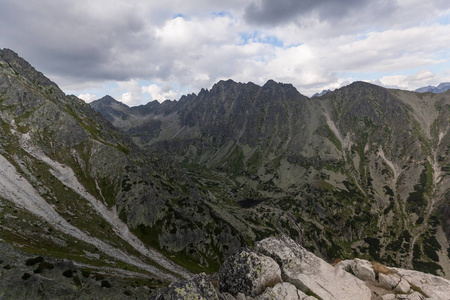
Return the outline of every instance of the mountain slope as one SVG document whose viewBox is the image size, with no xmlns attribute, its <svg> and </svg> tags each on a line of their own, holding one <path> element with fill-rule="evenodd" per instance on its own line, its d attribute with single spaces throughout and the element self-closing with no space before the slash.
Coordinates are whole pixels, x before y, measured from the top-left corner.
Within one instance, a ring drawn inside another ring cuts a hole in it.
<svg viewBox="0 0 450 300">
<path fill-rule="evenodd" d="M 128 199 L 133 195 L 142 202 L 144 198 L 138 195 L 151 179 L 151 169 L 139 167 L 139 158 L 131 157 L 128 153 L 139 150 L 127 138 L 118 132 L 80 100 L 73 97 L 66 97 L 57 86 L 37 72 L 27 63 L 10 50 L 1 50 L 1 93 L 2 147 L 2 204 L 8 202 L 12 212 L 4 212 L 5 222 L 2 228 L 4 241 L 37 251 L 35 240 L 47 244 L 48 249 L 54 249 L 53 255 L 58 256 L 79 258 L 94 264 L 103 264 L 105 256 L 113 259 L 115 267 L 120 261 L 150 273 L 165 280 L 171 280 L 177 276 L 189 277 L 189 273 L 146 246 L 133 235 L 117 214 L 126 209 Z M 48 225 L 38 232 L 26 224 L 15 224 L 26 219 L 37 228 L 45 221 Z M 131 179 L 143 182 L 124 189 L 123 182 Z M 147 187 L 146 198 L 156 193 Z M 96 254 L 91 257 L 81 254 L 86 250 Z M 21 230 L 15 232 L 10 229 L 17 225 Z M 11 208 L 11 202 L 17 207 Z M 68 252 L 66 246 L 73 250 Z"/>
<path fill-rule="evenodd" d="M 330 259 L 355 256 L 376 259 L 394 265 L 418 268 L 425 271 L 449 275 L 449 189 L 448 170 L 450 94 L 421 94 L 397 90 L 390 90 L 362 82 L 357 82 L 323 96 L 310 99 L 298 93 L 292 86 L 269 81 L 263 86 L 221 80 L 209 91 L 203 90 L 197 95 L 184 96 L 178 101 L 152 102 L 144 106 L 128 108 L 121 117 L 98 107 L 100 100 L 92 106 L 150 153 L 164 151 L 170 153 L 189 173 L 194 180 L 219 199 L 224 210 L 228 204 L 238 204 L 244 209 L 237 213 L 259 237 L 283 232 L 300 241 L 310 249 Z"/>
</svg>

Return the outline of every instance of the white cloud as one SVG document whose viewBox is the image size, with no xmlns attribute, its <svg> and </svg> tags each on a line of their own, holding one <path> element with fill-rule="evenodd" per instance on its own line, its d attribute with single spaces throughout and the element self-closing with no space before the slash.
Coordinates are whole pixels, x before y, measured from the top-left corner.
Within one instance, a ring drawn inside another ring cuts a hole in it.
<svg viewBox="0 0 450 300">
<path fill-rule="evenodd" d="M 155 84 L 150 84 L 152 85 L 141 87 L 142 92 L 145 93 L 149 94 L 152 100 L 157 100 L 160 102 L 162 102 L 166 100 L 176 100 L 181 96 L 179 92 L 178 93 L 170 89 L 171 90 L 165 90 L 164 87 L 159 86 Z"/>
<path fill-rule="evenodd" d="M 147 103 L 154 100 L 158 100 L 160 102 L 167 100 L 178 100 L 182 95 L 181 90 L 173 89 L 170 84 L 156 84 L 144 85 L 136 80 L 134 78 L 133 80 L 120 82 L 119 81 L 118 86 L 113 93 L 120 95 L 117 100 L 121 101 L 129 106 L 134 106 Z"/>
<path fill-rule="evenodd" d="M 149 99 L 144 99 L 141 89 L 141 88 L 137 80 L 133 79 L 128 81 L 118 82 L 118 87 L 116 91 L 117 94 L 121 93 L 121 95 L 118 100 L 128 105 L 129 106 L 134 106 L 139 105 L 139 104 L 148 102 Z"/>
<path fill-rule="evenodd" d="M 438 76 L 430 71 L 425 69 L 423 69 L 412 75 L 401 75 L 385 76 L 380 79 L 380 81 L 384 86 L 410 90 L 414 90 L 420 87 L 431 85 L 436 85 L 440 83 L 442 79 Z"/>
<path fill-rule="evenodd" d="M 83 100 L 88 103 L 93 101 L 99 98 L 94 94 L 86 93 L 83 94 L 79 94 L 77 97 Z"/>
</svg>

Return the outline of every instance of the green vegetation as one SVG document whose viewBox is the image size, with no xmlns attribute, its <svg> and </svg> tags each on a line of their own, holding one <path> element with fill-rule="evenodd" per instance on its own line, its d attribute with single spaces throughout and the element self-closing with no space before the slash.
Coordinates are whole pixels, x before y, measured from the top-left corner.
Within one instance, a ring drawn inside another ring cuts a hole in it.
<svg viewBox="0 0 450 300">
<path fill-rule="evenodd" d="M 426 196 L 432 185 L 432 168 L 428 162 L 423 165 L 424 167 L 420 175 L 419 183 L 414 186 L 414 191 L 410 193 L 407 199 L 407 203 L 406 207 L 408 211 L 413 212 L 420 216 L 424 211 L 425 206 L 426 207 L 427 203 Z"/>
<path fill-rule="evenodd" d="M 423 272 L 428 273 L 435 275 L 439 275 L 438 271 L 441 270 L 442 272 L 442 267 L 438 264 L 434 262 L 428 262 L 413 260 L 413 267 L 415 270 Z"/>
</svg>

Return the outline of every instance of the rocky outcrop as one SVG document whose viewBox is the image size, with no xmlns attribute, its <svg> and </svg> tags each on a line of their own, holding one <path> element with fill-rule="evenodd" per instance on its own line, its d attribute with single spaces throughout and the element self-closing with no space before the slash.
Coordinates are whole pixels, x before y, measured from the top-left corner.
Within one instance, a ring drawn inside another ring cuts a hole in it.
<svg viewBox="0 0 450 300">
<path fill-rule="evenodd" d="M 279 283 L 272 288 L 267 288 L 261 295 L 256 298 L 258 300 L 275 300 L 279 299 L 300 300 L 309 300 L 318 299 L 312 296 L 309 296 L 300 290 L 298 290 L 293 284 L 286 282 L 282 282 L 284 283 Z"/>
<path fill-rule="evenodd" d="M 277 261 L 281 268 L 284 280 L 293 284 L 302 291 L 311 293 L 321 299 L 370 299 L 371 295 L 370 289 L 365 285 L 363 281 L 348 273 L 339 268 L 335 268 L 302 247 L 289 238 L 284 236 L 279 238 L 269 238 L 257 243 L 256 248 L 258 251 L 273 258 Z"/>
<path fill-rule="evenodd" d="M 390 268 L 375 262 L 370 262 L 366 260 L 358 259 L 341 261 L 334 267 L 351 273 L 356 277 L 364 281 L 367 286 L 371 288 L 373 295 L 377 296 L 377 299 L 443 299 L 441 300 L 450 299 L 450 281 L 440 277 L 416 271 L 397 268 Z"/>
<path fill-rule="evenodd" d="M 411 289 L 415 290 L 419 292 L 423 295 L 430 298 L 441 299 L 450 299 L 450 281 L 440 277 L 412 270 L 408 270 L 396 268 L 392 268 L 402 279 L 410 284 Z"/>
<path fill-rule="evenodd" d="M 218 273 L 209 277 L 204 274 L 196 275 L 194 279 L 171 284 L 169 288 L 156 295 L 152 299 L 207 299 L 246 300 L 267 300 L 284 299 L 297 300 L 328 299 L 332 300 L 343 299 L 374 300 L 403 299 L 433 299 L 446 300 L 450 299 L 450 281 L 436 276 L 419 272 L 387 267 L 381 264 L 359 259 L 341 261 L 334 267 L 308 251 L 288 237 L 282 236 L 278 238 L 267 238 L 257 243 L 254 250 L 244 250 L 239 253 L 228 258 Z"/>
</svg>

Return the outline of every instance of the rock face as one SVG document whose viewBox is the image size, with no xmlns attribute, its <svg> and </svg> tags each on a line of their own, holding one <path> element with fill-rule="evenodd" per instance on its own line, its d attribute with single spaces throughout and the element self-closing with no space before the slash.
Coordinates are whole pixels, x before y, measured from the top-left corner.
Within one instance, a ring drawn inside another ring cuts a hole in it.
<svg viewBox="0 0 450 300">
<path fill-rule="evenodd" d="M 397 268 L 389 268 L 378 263 L 372 263 L 366 260 L 356 259 L 339 262 L 335 267 L 350 272 L 363 281 L 379 296 L 383 299 L 450 299 L 450 281 L 440 277 L 416 271 L 408 270 Z M 377 289 L 376 287 L 382 288 Z"/>
<path fill-rule="evenodd" d="M 273 288 L 268 288 L 260 295 L 255 299 L 260 300 L 275 300 L 279 299 L 300 300 L 309 300 L 318 299 L 315 297 L 306 295 L 305 293 L 297 289 L 293 284 L 286 282 L 276 284 Z"/>
<path fill-rule="evenodd" d="M 180 282 L 175 282 L 170 285 L 168 289 L 168 293 L 165 298 L 170 299 L 182 299 L 215 300 L 220 298 L 215 288 L 207 276 L 203 273 L 195 276 L 192 280 L 188 280 Z M 154 298 L 158 298 L 157 294 Z"/>
<path fill-rule="evenodd" d="M 419 291 L 428 298 L 445 299 L 450 299 L 450 281 L 443 278 L 420 272 L 415 271 L 396 268 L 392 268 L 402 279 L 410 284 L 411 288 Z"/>
<path fill-rule="evenodd" d="M 280 264 L 284 280 L 293 284 L 304 291 L 308 291 L 315 295 L 321 299 L 370 299 L 371 295 L 371 291 L 362 281 L 339 268 L 335 268 L 294 242 L 294 241 L 286 237 L 282 237 L 278 239 L 274 238 L 269 238 L 257 243 L 256 249 L 262 253 L 271 257 Z"/>
<path fill-rule="evenodd" d="M 290 300 L 305 299 L 330 299 L 334 300 L 347 299 L 369 300 L 406 299 L 433 299 L 446 300 L 450 299 L 450 281 L 439 277 L 415 271 L 387 267 L 378 263 L 372 263 L 366 260 L 356 259 L 339 262 L 336 266 L 332 266 L 308 251 L 287 237 L 283 236 L 277 238 L 267 238 L 257 243 L 254 250 L 244 250 L 239 253 L 228 258 L 218 273 L 208 277 L 204 274 L 198 275 L 193 279 L 171 284 L 168 288 L 155 295 L 153 299 L 191 299 L 266 300 L 286 299 Z"/>
</svg>

